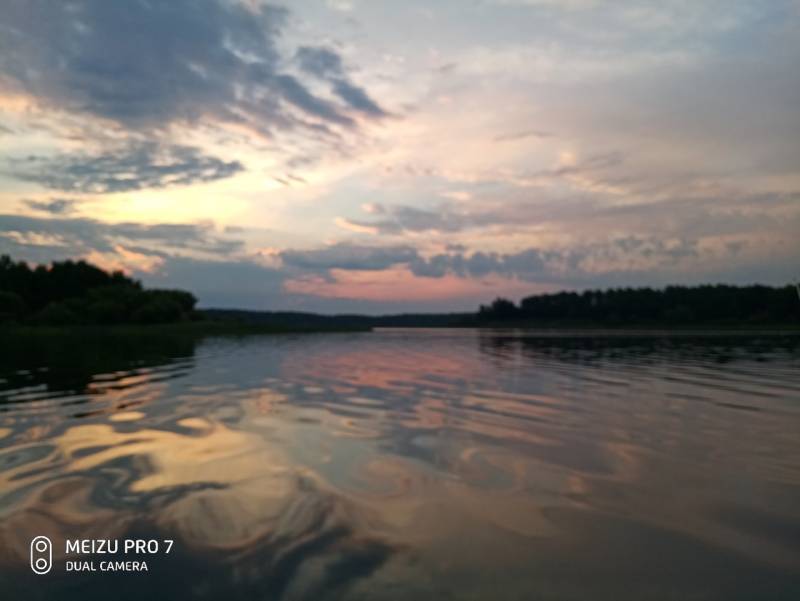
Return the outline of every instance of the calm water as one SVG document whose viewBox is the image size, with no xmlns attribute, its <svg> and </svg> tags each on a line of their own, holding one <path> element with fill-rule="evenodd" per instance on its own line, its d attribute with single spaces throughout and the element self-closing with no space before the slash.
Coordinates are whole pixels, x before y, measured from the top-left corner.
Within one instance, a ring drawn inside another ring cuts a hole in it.
<svg viewBox="0 0 800 601">
<path fill-rule="evenodd" d="M 113 351 L 65 353 L 57 365 L 16 365 L 0 374 L 0 595 L 4 599 L 242 599 L 611 599 L 800 599 L 800 339 L 796 337 L 535 336 L 509 332 L 387 330 L 370 333 L 208 339 L 172 346 L 166 356 L 128 352 L 116 359 Z M 174 539 L 172 553 L 146 557 L 149 573 L 66 573 L 65 539 Z M 29 567 L 29 543 L 37 535 L 47 535 L 54 543 L 54 569 L 36 577 Z"/>
</svg>

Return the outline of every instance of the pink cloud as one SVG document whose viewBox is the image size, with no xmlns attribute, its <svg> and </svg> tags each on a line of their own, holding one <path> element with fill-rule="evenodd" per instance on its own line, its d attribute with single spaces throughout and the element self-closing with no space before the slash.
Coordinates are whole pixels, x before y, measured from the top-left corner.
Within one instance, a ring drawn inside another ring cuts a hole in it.
<svg viewBox="0 0 800 601">
<path fill-rule="evenodd" d="M 320 297 L 382 301 L 431 301 L 455 299 L 473 299 L 484 301 L 498 295 L 515 297 L 540 291 L 550 290 L 552 287 L 493 275 L 481 279 L 463 278 L 450 274 L 436 278 L 423 277 L 415 275 L 405 266 L 397 266 L 383 271 L 362 271 L 334 269 L 330 271 L 331 278 L 316 276 L 300 277 L 288 280 L 284 284 L 284 289 L 289 293 L 307 294 Z"/>
</svg>

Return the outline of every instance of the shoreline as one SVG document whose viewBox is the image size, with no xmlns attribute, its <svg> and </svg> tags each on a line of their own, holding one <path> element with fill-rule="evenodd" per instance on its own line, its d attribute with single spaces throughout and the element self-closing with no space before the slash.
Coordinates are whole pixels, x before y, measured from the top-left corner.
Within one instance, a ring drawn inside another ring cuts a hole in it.
<svg viewBox="0 0 800 601">
<path fill-rule="evenodd" d="M 314 325 L 212 321 L 197 321 L 159 324 L 82 324 L 54 326 L 11 323 L 0 324 L 0 338 L 17 337 L 49 337 L 86 336 L 91 338 L 164 336 L 236 336 L 280 334 L 357 333 L 379 330 L 474 330 L 482 331 L 510 330 L 551 335 L 689 335 L 714 333 L 727 334 L 800 334 L 800 323 L 766 323 L 678 324 L 674 325 L 633 323 L 616 325 L 575 323 L 545 324 L 495 322 L 482 324 L 414 325 L 384 325 L 377 323 L 366 325 Z"/>
<path fill-rule="evenodd" d="M 199 321 L 159 324 L 112 324 L 108 325 L 88 324 L 65 325 L 61 326 L 21 324 L 0 324 L 0 336 L 8 334 L 19 336 L 25 335 L 45 337 L 54 336 L 86 335 L 93 337 L 111 337 L 115 335 L 132 336 L 167 335 L 189 335 L 196 336 L 219 335 L 279 334 L 365 332 L 373 329 L 368 327 L 353 327 L 335 326 L 329 327 L 262 324 L 253 324 Z"/>
</svg>

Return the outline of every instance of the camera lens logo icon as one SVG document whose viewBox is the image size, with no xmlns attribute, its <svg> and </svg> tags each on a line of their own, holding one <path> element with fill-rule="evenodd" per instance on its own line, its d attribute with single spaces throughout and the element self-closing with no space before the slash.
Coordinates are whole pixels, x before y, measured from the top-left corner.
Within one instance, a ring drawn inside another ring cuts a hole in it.
<svg viewBox="0 0 800 601">
<path fill-rule="evenodd" d="M 37 574 L 42 575 L 48 573 L 52 567 L 52 543 L 48 537 L 44 536 L 38 536 L 30 542 L 30 565 L 32 570 Z"/>
</svg>

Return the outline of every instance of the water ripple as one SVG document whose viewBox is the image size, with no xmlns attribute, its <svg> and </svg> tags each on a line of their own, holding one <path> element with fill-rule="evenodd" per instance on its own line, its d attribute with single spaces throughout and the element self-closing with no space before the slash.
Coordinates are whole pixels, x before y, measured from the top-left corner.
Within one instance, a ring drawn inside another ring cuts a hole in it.
<svg viewBox="0 0 800 601">
<path fill-rule="evenodd" d="M 6 369 L 0 379 L 0 582 L 17 599 L 28 585 L 25 558 L 30 537 L 44 532 L 57 540 L 72 537 L 168 536 L 177 540 L 168 578 L 126 580 L 130 596 L 186 598 L 179 587 L 194 573 L 191 599 L 254 599 L 488 597 L 501 577 L 511 598 L 617 599 L 634 597 L 617 583 L 647 582 L 651 591 L 670 591 L 680 598 L 757 599 L 759 578 L 782 584 L 788 600 L 798 589 L 800 506 L 800 403 L 798 338 L 786 337 L 565 335 L 441 330 L 212 339 L 168 358 L 105 357 L 101 366 L 77 358 L 74 366 Z M 116 579 L 80 580 L 83 599 L 100 599 Z"/>
</svg>

